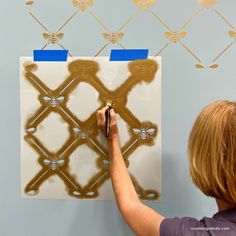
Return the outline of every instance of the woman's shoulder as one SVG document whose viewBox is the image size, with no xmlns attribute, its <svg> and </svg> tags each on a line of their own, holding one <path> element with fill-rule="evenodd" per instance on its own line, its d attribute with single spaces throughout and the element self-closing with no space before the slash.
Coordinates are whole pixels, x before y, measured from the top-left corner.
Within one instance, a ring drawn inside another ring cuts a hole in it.
<svg viewBox="0 0 236 236">
<path fill-rule="evenodd" d="M 211 235 L 218 236 L 236 236 L 236 208 L 232 209 L 221 211 L 215 214 L 212 218 L 204 217 L 200 220 L 192 217 L 183 217 L 181 218 L 177 217 L 171 218 L 167 218 L 163 220 L 160 226 L 160 236 L 179 236 L 177 235 L 188 236 L 196 235 L 207 236 Z"/>
</svg>

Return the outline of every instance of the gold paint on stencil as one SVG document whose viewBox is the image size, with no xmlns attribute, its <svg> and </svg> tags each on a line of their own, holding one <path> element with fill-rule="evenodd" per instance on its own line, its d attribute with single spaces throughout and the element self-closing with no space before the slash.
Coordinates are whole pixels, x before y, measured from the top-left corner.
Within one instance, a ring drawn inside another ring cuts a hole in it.
<svg viewBox="0 0 236 236">
<path fill-rule="evenodd" d="M 94 4 L 94 0 L 72 0 L 73 5 L 83 12 L 87 10 L 88 8 L 89 7 L 90 7 Z"/>
<path fill-rule="evenodd" d="M 220 0 L 197 0 L 197 3 L 201 4 L 207 9 L 211 8 L 214 4 L 218 3 Z"/>
<path fill-rule="evenodd" d="M 113 91 L 108 90 L 96 75 L 99 70 L 99 66 L 97 62 L 90 60 L 76 60 L 70 63 L 68 67 L 70 74 L 58 88 L 54 90 L 49 89 L 33 72 L 37 69 L 37 64 L 33 63 L 29 64 L 25 64 L 25 77 L 39 93 L 38 99 L 42 106 L 27 120 L 25 127 L 26 133 L 25 140 L 39 155 L 38 162 L 42 168 L 26 186 L 25 189 L 26 194 L 37 195 L 42 184 L 53 175 L 59 176 L 63 181 L 70 196 L 80 199 L 85 198 L 95 198 L 99 196 L 98 190 L 104 182 L 110 178 L 109 161 L 108 152 L 98 140 L 98 130 L 96 118 L 96 114 L 97 110 L 102 108 L 108 100 L 112 101 L 112 105 L 115 110 L 127 124 L 130 128 L 129 129 L 130 138 L 121 149 L 122 154 L 127 167 L 129 166 L 128 157 L 141 145 L 154 145 L 154 140 L 158 133 L 158 126 L 148 121 L 140 122 L 126 106 L 129 92 L 138 84 L 143 82 L 150 83 L 155 79 L 155 75 L 158 70 L 158 64 L 152 59 L 132 61 L 128 65 L 130 75 L 125 82 Z M 49 152 L 41 142 L 34 135 L 37 131 L 38 125 L 51 113 L 58 113 L 62 118 L 64 122 L 68 124 L 70 136 L 62 147 L 55 153 Z M 90 116 L 87 120 L 83 122 L 70 111 L 66 105 L 71 93 L 81 82 L 87 83 L 99 93 L 99 99 L 101 106 L 95 111 Z M 85 143 L 91 149 L 97 153 L 98 157 L 97 161 L 98 173 L 91 177 L 91 178 L 85 186 L 81 186 L 77 181 L 76 177 L 70 173 L 69 162 L 70 156 L 77 148 Z M 142 188 L 136 179 L 130 175 L 140 199 L 155 200 L 159 198 L 159 193 L 155 190 L 150 189 L 146 190 Z"/>
<path fill-rule="evenodd" d="M 146 11 L 148 8 L 149 7 L 154 5 L 156 1 L 157 0 L 134 0 L 135 5 L 136 5 L 142 9 L 144 11 Z"/>
<path fill-rule="evenodd" d="M 177 43 L 178 42 L 182 39 L 186 37 L 187 33 L 188 32 L 166 32 L 165 31 L 164 36 L 169 39 L 174 43 Z"/>
</svg>

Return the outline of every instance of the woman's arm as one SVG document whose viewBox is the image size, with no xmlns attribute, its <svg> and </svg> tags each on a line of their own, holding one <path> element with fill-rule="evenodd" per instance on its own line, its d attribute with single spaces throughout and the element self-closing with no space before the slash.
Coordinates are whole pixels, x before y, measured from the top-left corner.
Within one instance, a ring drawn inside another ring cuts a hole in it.
<svg viewBox="0 0 236 236">
<path fill-rule="evenodd" d="M 139 200 L 122 156 L 120 148 L 118 135 L 118 131 L 115 114 L 113 108 L 110 113 L 111 114 L 110 131 L 110 135 L 108 141 L 109 145 L 110 167 L 110 172 L 113 188 L 118 206 L 121 213 L 123 217 L 127 223 L 137 235 L 144 236 L 154 236 L 160 235 L 160 225 L 164 217 L 145 205 Z M 98 120 L 98 124 L 104 131 L 105 123 L 105 112 L 107 108 L 106 107 L 99 111 L 97 115 Z"/>
</svg>

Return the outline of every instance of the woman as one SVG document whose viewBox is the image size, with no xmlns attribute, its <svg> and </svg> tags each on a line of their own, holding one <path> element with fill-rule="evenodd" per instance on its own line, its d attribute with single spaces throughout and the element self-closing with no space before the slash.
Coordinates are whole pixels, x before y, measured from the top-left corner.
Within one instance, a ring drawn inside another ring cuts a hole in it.
<svg viewBox="0 0 236 236">
<path fill-rule="evenodd" d="M 110 171 L 113 188 L 118 206 L 121 213 L 126 222 L 137 235 L 146 236 L 164 236 L 181 235 L 185 236 L 198 235 L 225 235 L 230 236 L 236 235 L 236 102 L 224 101 L 217 101 L 205 107 L 198 117 L 193 127 L 189 137 L 188 150 L 190 165 L 190 171 L 193 181 L 198 188 L 208 196 L 215 197 L 219 212 L 211 218 L 204 217 L 200 221 L 194 218 L 189 217 L 168 219 L 143 204 L 139 199 L 136 193 L 121 154 L 119 143 L 118 131 L 114 109 L 111 110 L 110 134 L 108 141 L 109 145 L 110 167 Z M 108 107 L 105 107 L 97 112 L 98 125 L 103 131 L 105 128 L 105 112 Z"/>
</svg>

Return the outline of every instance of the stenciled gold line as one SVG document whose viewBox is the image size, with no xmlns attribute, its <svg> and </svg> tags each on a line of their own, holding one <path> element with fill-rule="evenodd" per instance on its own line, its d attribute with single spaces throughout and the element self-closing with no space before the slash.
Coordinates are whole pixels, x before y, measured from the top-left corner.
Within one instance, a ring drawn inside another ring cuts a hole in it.
<svg viewBox="0 0 236 236">
<path fill-rule="evenodd" d="M 111 32 L 109 30 L 101 20 L 92 13 L 93 12 L 88 11 L 88 14 L 89 12 L 90 16 L 92 16 L 92 17 L 102 28 L 103 29 L 108 32 Z"/>
<path fill-rule="evenodd" d="M 38 22 L 39 26 L 40 25 L 50 34 L 48 30 L 36 17 L 30 12 L 29 13 L 33 18 L 34 19 Z"/>
<path fill-rule="evenodd" d="M 213 11 L 219 16 L 220 16 L 221 19 L 234 30 L 235 30 L 235 27 L 222 15 L 219 11 L 212 7 Z"/>
<path fill-rule="evenodd" d="M 194 18 L 195 20 L 196 18 L 204 9 L 205 8 L 202 8 L 200 9 L 192 15 L 188 21 L 182 26 L 180 30 L 183 30 L 184 29 L 193 22 Z"/>
<path fill-rule="evenodd" d="M 51 43 L 49 42 L 45 44 L 41 49 L 42 50 L 43 50 Z"/>
<path fill-rule="evenodd" d="M 116 42 L 121 48 L 126 49 L 121 43 L 117 42 Z"/>
<path fill-rule="evenodd" d="M 118 32 L 122 30 L 137 14 L 137 12 L 136 12 L 130 16 L 120 27 L 118 30 Z"/>
<path fill-rule="evenodd" d="M 110 43 L 109 41 L 107 44 L 106 44 L 100 49 L 99 50 L 94 56 L 93 59 L 99 55 Z"/>
<path fill-rule="evenodd" d="M 69 115 L 67 113 L 63 108 L 59 106 L 60 110 L 73 122 L 76 126 L 78 126 L 77 122 Z"/>
<path fill-rule="evenodd" d="M 128 146 L 128 148 L 125 148 L 127 149 L 123 151 L 122 154 L 123 155 L 136 143 L 137 143 L 138 140 L 136 139 L 135 141 Z"/>
<path fill-rule="evenodd" d="M 166 49 L 167 47 L 170 43 L 170 42 L 166 43 L 154 56 L 158 56 L 163 50 L 164 52 L 165 47 Z"/>
<path fill-rule="evenodd" d="M 62 49 L 66 50 L 66 48 L 61 44 L 57 42 L 57 43 Z M 73 58 L 72 54 L 69 53 L 69 51 L 68 51 L 68 55 Z"/>
<path fill-rule="evenodd" d="M 75 190 L 79 190 L 77 186 L 72 182 L 70 178 L 67 177 L 69 176 L 66 176 L 64 172 L 60 170 L 60 172 L 73 186 L 77 189 Z"/>
<path fill-rule="evenodd" d="M 235 41 L 231 43 L 217 56 L 216 56 L 214 60 L 212 61 L 214 62 L 218 59 L 231 47 L 235 42 Z"/>
<path fill-rule="evenodd" d="M 36 123 L 34 122 L 40 118 L 38 117 L 41 117 L 49 108 L 50 107 L 46 107 L 33 121 L 28 125 L 31 126 L 32 126 L 33 123 Z"/>
<path fill-rule="evenodd" d="M 196 59 L 197 59 L 198 62 L 202 62 L 201 61 L 188 47 L 184 44 L 185 43 L 179 42 L 192 56 Z"/>
<path fill-rule="evenodd" d="M 73 13 L 66 21 L 57 31 L 55 34 L 56 34 L 64 28 L 71 20 L 78 12 L 79 11 L 77 11 Z"/>
<path fill-rule="evenodd" d="M 150 11 L 151 14 L 165 27 L 168 31 L 172 32 L 172 31 L 166 23 L 158 16 L 152 11 Z"/>
</svg>

